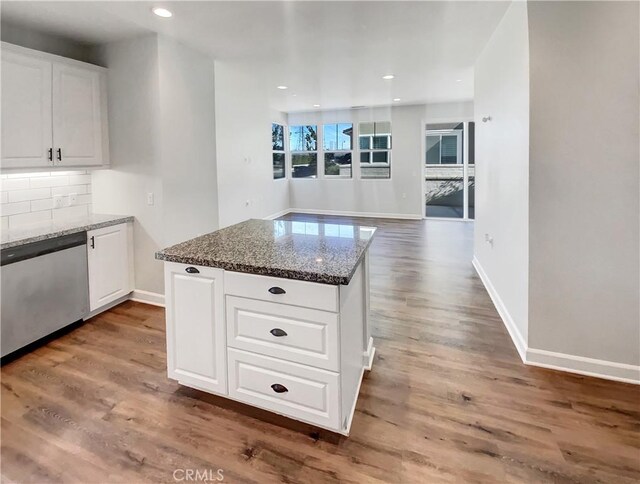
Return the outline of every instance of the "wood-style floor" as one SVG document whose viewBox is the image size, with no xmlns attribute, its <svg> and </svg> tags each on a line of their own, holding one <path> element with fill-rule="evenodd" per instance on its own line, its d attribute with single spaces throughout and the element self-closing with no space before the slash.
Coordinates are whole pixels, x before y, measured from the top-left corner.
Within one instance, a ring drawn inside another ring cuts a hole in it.
<svg viewBox="0 0 640 484">
<path fill-rule="evenodd" d="M 371 251 L 371 320 L 377 351 L 374 367 L 363 383 L 350 438 L 343 438 L 192 390 L 166 379 L 163 309 L 129 301 L 89 321 L 85 325 L 2 368 L 1 467 L 3 482 L 128 482 L 187 482 L 186 469 L 193 469 L 192 479 L 211 482 L 222 468 L 225 482 L 386 483 L 478 482 L 627 483 L 640 481 L 640 387 L 524 366 L 470 262 L 472 251 L 472 224 L 443 221 L 401 221 L 362 219 L 361 223 L 380 227 Z M 335 218 L 289 215 L 310 220 Z"/>
</svg>

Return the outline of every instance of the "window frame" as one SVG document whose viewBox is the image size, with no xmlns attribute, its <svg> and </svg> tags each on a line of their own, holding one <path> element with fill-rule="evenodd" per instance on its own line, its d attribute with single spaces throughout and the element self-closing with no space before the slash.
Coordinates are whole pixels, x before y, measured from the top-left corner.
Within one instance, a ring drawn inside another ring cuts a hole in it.
<svg viewBox="0 0 640 484">
<path fill-rule="evenodd" d="M 354 145 L 355 125 L 353 121 L 349 122 L 330 122 L 322 123 L 322 142 L 321 146 L 322 170 L 322 178 L 337 180 L 354 180 L 354 166 L 355 150 Z M 342 150 L 338 149 L 332 150 L 325 150 L 324 143 L 325 126 L 335 125 L 339 125 L 341 124 L 350 124 L 352 129 L 351 144 L 351 149 L 347 150 Z M 325 154 L 327 153 L 345 154 L 350 153 L 351 155 L 350 176 L 332 175 L 326 175 L 326 165 Z"/>
<path fill-rule="evenodd" d="M 357 145 L 358 149 L 357 153 L 358 159 L 358 164 L 359 180 L 368 181 L 384 181 L 391 180 L 393 176 L 392 165 L 393 167 L 392 158 L 393 142 L 392 121 L 358 121 L 358 141 Z M 360 129 L 360 125 L 367 123 L 374 123 L 374 133 L 370 135 L 365 135 L 370 138 L 370 142 L 369 146 L 373 146 L 373 138 L 376 136 L 375 131 L 375 123 L 389 123 L 390 128 L 388 136 L 389 148 L 382 149 L 368 148 L 363 150 L 360 146 L 360 140 L 361 136 Z M 388 152 L 389 177 L 363 177 L 362 166 L 364 163 L 361 161 L 362 157 L 362 153 L 369 153 L 369 164 L 372 164 L 373 154 L 377 152 Z"/>
<path fill-rule="evenodd" d="M 288 179 L 287 172 L 288 159 L 287 154 L 287 142 L 288 126 L 282 122 L 272 121 L 272 138 L 273 136 L 273 125 L 282 126 L 283 130 L 283 151 L 273 149 L 273 138 L 272 141 L 272 149 L 271 151 L 272 155 L 271 159 L 272 163 L 272 181 L 286 180 Z M 273 154 L 284 154 L 284 176 L 279 178 L 275 178 L 274 174 L 273 165 Z"/>
<path fill-rule="evenodd" d="M 291 179 L 301 180 L 304 179 L 311 180 L 320 178 L 320 145 L 318 141 L 319 135 L 318 124 L 305 123 L 288 126 L 288 134 L 289 134 L 287 146 L 289 150 L 290 166 L 289 173 Z M 298 127 L 300 126 L 304 127 L 309 126 L 314 127 L 316 135 L 316 150 L 291 150 L 290 141 L 290 131 L 292 127 Z M 302 154 L 316 154 L 316 172 L 315 176 L 307 177 L 294 177 L 293 174 L 294 169 L 293 160 L 293 155 L 299 155 Z"/>
</svg>

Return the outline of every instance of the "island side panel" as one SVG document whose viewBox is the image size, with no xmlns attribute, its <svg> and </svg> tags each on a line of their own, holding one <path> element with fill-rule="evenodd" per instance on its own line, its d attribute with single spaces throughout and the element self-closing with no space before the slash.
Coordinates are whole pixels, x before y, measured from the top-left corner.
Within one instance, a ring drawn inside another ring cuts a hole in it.
<svg viewBox="0 0 640 484">
<path fill-rule="evenodd" d="M 370 269 L 369 262 L 370 258 L 369 253 L 369 249 L 367 249 L 364 255 L 362 265 L 364 273 L 363 278 L 363 282 L 364 314 L 363 346 L 365 351 L 363 355 L 365 370 L 371 370 L 375 353 L 375 348 L 373 344 L 373 340 L 370 329 Z"/>
<path fill-rule="evenodd" d="M 354 412 L 364 370 L 363 355 L 365 349 L 363 345 L 366 320 L 365 316 L 366 302 L 364 296 L 365 277 L 364 264 L 360 263 L 349 284 L 340 286 L 340 310 L 341 386 L 342 425 L 344 433 L 348 434 Z"/>
</svg>

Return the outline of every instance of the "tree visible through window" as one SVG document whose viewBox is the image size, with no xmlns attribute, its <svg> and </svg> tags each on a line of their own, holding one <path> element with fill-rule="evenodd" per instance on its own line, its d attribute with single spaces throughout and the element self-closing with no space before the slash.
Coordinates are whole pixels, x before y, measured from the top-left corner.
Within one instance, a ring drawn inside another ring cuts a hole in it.
<svg viewBox="0 0 640 484">
<path fill-rule="evenodd" d="M 274 123 L 272 125 L 272 152 L 273 174 L 273 179 L 280 179 L 286 177 L 285 166 L 285 149 L 284 130 L 284 126 Z"/>
<path fill-rule="evenodd" d="M 330 177 L 351 178 L 352 174 L 352 151 L 353 125 L 345 123 L 338 123 L 336 124 L 325 124 L 323 127 L 323 144 L 325 168 L 324 169 L 325 176 Z"/>
<path fill-rule="evenodd" d="M 294 178 L 317 178 L 317 125 L 302 125 L 300 126 L 291 126 L 289 130 L 289 142 L 291 154 L 291 176 Z"/>
</svg>

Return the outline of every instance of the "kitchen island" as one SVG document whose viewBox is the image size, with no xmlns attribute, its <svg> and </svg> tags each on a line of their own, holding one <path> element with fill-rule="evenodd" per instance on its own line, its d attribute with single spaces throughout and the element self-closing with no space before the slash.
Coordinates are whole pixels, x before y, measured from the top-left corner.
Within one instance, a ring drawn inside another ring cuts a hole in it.
<svg viewBox="0 0 640 484">
<path fill-rule="evenodd" d="M 369 302 L 368 250 L 376 229 L 372 227 L 299 221 L 269 220 L 249 220 L 156 252 L 156 258 L 165 261 L 165 290 L 168 376 L 183 385 L 220 395 L 343 434 L 348 435 L 364 371 L 370 369 L 375 351 L 368 324 Z"/>
</svg>

